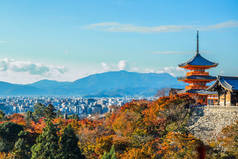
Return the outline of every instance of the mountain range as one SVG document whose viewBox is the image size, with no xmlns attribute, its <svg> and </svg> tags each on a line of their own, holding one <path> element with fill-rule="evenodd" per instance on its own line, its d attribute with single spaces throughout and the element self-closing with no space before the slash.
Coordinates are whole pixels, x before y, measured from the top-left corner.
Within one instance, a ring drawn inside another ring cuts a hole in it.
<svg viewBox="0 0 238 159">
<path fill-rule="evenodd" d="M 110 71 L 112 72 L 107 72 L 90 75 L 72 82 L 62 82 L 51 80 L 41 80 L 34 83 L 28 84 L 13 84 L 5 82 L 0 82 L 0 96 L 29 95 L 51 95 L 72 96 L 95 97 L 111 97 L 134 96 L 151 96 L 155 95 L 158 90 L 164 88 L 184 88 L 184 83 L 180 82 L 174 77 L 167 73 L 142 73 L 122 71 Z"/>
</svg>

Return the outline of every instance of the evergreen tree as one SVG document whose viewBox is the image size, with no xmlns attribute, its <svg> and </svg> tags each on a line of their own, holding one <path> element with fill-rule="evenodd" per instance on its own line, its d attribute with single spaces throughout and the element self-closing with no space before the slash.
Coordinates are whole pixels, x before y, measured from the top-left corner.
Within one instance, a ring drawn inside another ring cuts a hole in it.
<svg viewBox="0 0 238 159">
<path fill-rule="evenodd" d="M 16 141 L 18 140 L 18 133 L 23 130 L 23 127 L 20 125 L 10 122 L 5 122 L 7 123 L 0 124 L 0 152 L 8 152 L 12 150 Z"/>
<path fill-rule="evenodd" d="M 30 159 L 31 155 L 31 151 L 30 150 L 32 145 L 33 145 L 30 135 L 30 134 L 31 133 L 22 131 L 18 134 L 19 138 L 16 142 L 13 150 L 14 158 L 17 159 Z"/>
<path fill-rule="evenodd" d="M 34 111 L 32 115 L 33 115 L 35 121 L 37 122 L 40 118 L 44 117 L 45 113 L 44 115 L 45 105 L 44 105 L 40 103 L 36 103 L 38 104 L 34 105 Z"/>
<path fill-rule="evenodd" d="M 61 118 L 62 116 L 62 114 L 60 110 L 57 110 L 56 114 L 56 118 Z"/>
<path fill-rule="evenodd" d="M 31 123 L 31 122 L 33 119 L 33 113 L 31 111 L 27 111 L 25 118 L 26 122 L 26 127 L 30 127 Z"/>
<path fill-rule="evenodd" d="M 74 132 L 73 127 L 72 129 L 71 125 L 68 125 L 64 130 L 64 131 L 60 139 L 59 146 L 60 144 L 60 158 L 63 159 L 83 159 L 86 158 L 82 155 L 80 150 L 78 146 L 78 139 Z"/>
<path fill-rule="evenodd" d="M 5 114 L 1 109 L 0 111 L 0 121 L 4 121 L 5 119 Z"/>
<path fill-rule="evenodd" d="M 114 146 L 113 144 L 110 150 L 111 151 L 106 153 L 106 151 L 102 157 L 102 159 L 116 159 L 116 155 Z"/>
<path fill-rule="evenodd" d="M 55 118 L 56 116 L 56 111 L 55 107 L 51 104 L 49 104 L 44 110 L 44 114 L 46 118 L 46 119 L 51 120 Z"/>
<path fill-rule="evenodd" d="M 36 140 L 36 144 L 33 145 L 31 149 L 32 155 L 31 159 L 58 159 L 59 148 L 58 143 L 59 138 L 57 135 L 57 129 L 55 125 L 50 121 L 47 121 L 47 125 L 43 130 L 42 134 L 38 136 Z"/>
</svg>

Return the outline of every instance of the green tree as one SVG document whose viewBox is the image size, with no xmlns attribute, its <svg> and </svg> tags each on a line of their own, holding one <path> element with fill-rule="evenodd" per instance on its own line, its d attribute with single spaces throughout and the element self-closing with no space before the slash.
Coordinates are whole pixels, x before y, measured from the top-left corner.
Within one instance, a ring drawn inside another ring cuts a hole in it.
<svg viewBox="0 0 238 159">
<path fill-rule="evenodd" d="M 32 115 L 33 115 L 35 121 L 37 121 L 41 118 L 44 117 L 45 113 L 44 115 L 45 111 L 44 112 L 45 108 L 45 105 L 44 105 L 40 103 L 36 103 L 38 104 L 34 105 L 34 111 Z"/>
<path fill-rule="evenodd" d="M 26 123 L 26 127 L 30 127 L 31 123 L 31 122 L 33 119 L 33 113 L 31 111 L 27 111 L 26 115 L 25 116 Z"/>
<path fill-rule="evenodd" d="M 70 124 L 64 130 L 64 131 L 61 137 L 59 142 L 60 150 L 60 158 L 63 159 L 83 159 L 86 158 L 82 155 L 80 150 L 78 146 L 78 140 L 79 140 L 75 134 L 73 129 Z"/>
<path fill-rule="evenodd" d="M 30 159 L 31 157 L 31 152 L 30 150 L 33 144 L 32 139 L 29 132 L 26 132 L 22 131 L 18 134 L 19 138 L 16 142 L 13 150 L 14 158 L 17 159 Z"/>
<path fill-rule="evenodd" d="M 69 116 L 68 119 L 74 119 L 79 120 L 79 116 L 77 114 L 73 114 Z"/>
<path fill-rule="evenodd" d="M 56 111 L 55 107 L 51 104 L 49 104 L 44 110 L 44 114 L 46 118 L 46 119 L 51 120 L 55 118 L 56 118 Z"/>
<path fill-rule="evenodd" d="M 59 148 L 58 143 L 59 138 L 57 135 L 57 128 L 51 121 L 47 121 L 47 125 L 46 126 L 43 130 L 42 134 L 38 136 L 36 140 L 36 144 L 33 145 L 31 149 L 32 155 L 31 159 L 58 159 Z"/>
<path fill-rule="evenodd" d="M 61 118 L 62 116 L 62 114 L 60 110 L 57 110 L 56 114 L 56 118 Z"/>
<path fill-rule="evenodd" d="M 116 155 L 114 146 L 113 144 L 109 152 L 105 152 L 103 156 L 102 155 L 102 159 L 116 159 Z"/>
<path fill-rule="evenodd" d="M 10 122 L 4 122 L 6 123 L 0 124 L 0 152 L 8 152 L 12 150 L 16 141 L 17 141 L 18 137 L 18 133 L 23 130 L 23 127 L 20 125 Z"/>
<path fill-rule="evenodd" d="M 5 114 L 1 109 L 0 111 L 0 121 L 4 121 L 5 119 Z"/>
</svg>

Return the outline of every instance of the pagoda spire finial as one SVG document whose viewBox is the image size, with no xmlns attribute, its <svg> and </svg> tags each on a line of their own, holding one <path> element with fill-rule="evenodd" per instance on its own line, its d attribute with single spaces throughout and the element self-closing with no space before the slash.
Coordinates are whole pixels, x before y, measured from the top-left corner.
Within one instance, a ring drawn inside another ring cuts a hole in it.
<svg viewBox="0 0 238 159">
<path fill-rule="evenodd" d="M 199 31 L 197 29 L 197 47 L 196 54 L 199 54 Z"/>
</svg>

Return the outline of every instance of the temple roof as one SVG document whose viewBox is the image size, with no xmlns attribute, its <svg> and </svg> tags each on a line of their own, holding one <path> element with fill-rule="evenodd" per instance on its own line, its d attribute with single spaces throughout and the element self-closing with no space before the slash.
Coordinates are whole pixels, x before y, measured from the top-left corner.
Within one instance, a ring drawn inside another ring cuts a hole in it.
<svg viewBox="0 0 238 159">
<path fill-rule="evenodd" d="M 215 91 L 201 90 L 197 92 L 199 93 L 197 94 L 204 95 L 215 95 L 219 94 Z"/>
<path fill-rule="evenodd" d="M 217 87 L 216 86 L 220 85 L 221 86 L 225 89 L 231 91 L 238 91 L 238 77 L 226 76 L 218 76 L 216 82 L 206 90 L 213 90 Z"/>
<path fill-rule="evenodd" d="M 218 65 L 219 64 L 210 61 L 201 56 L 200 53 L 196 53 L 196 54 L 193 58 L 186 62 L 179 65 L 179 67 L 183 67 L 187 65 L 196 66 L 208 66 L 213 67 Z"/>
<path fill-rule="evenodd" d="M 188 61 L 177 66 L 180 66 L 178 67 L 193 66 L 201 66 L 210 67 L 214 67 L 218 65 L 219 64 L 210 61 L 201 56 L 199 52 L 199 33 L 197 30 L 197 47 L 195 56 Z"/>
</svg>

